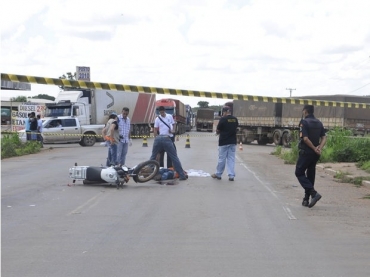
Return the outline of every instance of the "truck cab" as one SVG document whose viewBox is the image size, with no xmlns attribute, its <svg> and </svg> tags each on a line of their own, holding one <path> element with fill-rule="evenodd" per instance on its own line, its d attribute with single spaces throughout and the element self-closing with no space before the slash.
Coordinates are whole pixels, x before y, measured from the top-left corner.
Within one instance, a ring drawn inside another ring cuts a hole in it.
<svg viewBox="0 0 370 277">
<path fill-rule="evenodd" d="M 56 100 L 56 103 L 46 104 L 45 117 L 63 117 L 68 116 L 77 118 L 81 125 L 87 125 L 91 124 L 90 121 L 91 117 L 90 112 L 90 105 L 87 97 L 83 97 L 83 91 L 65 91 L 61 92 Z"/>
</svg>

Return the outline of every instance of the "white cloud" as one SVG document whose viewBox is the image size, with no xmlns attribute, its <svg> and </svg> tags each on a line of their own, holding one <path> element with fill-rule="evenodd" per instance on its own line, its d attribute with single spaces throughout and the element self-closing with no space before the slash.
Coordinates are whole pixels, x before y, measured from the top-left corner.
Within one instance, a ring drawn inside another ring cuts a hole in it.
<svg viewBox="0 0 370 277">
<path fill-rule="evenodd" d="M 213 0 L 191 1 L 167 0 L 149 1 L 107 0 L 103 3 L 85 0 L 75 1 L 70 0 L 38 1 L 15 0 L 2 4 L 2 44 L 1 48 L 2 72 L 49 77 L 58 77 L 68 71 L 74 71 L 76 66 L 90 66 L 94 81 L 172 88 L 272 96 L 290 96 L 287 87 L 295 87 L 294 95 L 344 94 L 363 87 L 354 94 L 370 95 L 370 86 L 365 86 L 370 80 L 370 26 L 368 22 L 369 3 L 361 0 L 339 0 L 334 3 L 330 0 L 284 0 L 280 1 L 268 0 Z"/>
</svg>

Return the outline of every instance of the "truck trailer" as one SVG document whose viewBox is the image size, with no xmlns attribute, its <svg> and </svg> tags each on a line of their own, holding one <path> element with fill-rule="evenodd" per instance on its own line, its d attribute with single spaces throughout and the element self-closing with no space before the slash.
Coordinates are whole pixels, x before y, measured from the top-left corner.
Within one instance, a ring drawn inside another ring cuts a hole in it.
<svg viewBox="0 0 370 277">
<path fill-rule="evenodd" d="M 58 96 L 55 103 L 46 105 L 45 117 L 49 117 L 53 118 L 69 116 L 78 118 L 79 122 L 81 126 L 90 125 L 96 125 L 96 133 L 90 130 L 88 136 L 83 136 L 85 141 L 81 141 L 80 145 L 94 145 L 90 140 L 93 140 L 97 137 L 94 135 L 101 135 L 100 131 L 100 127 L 106 123 L 110 114 L 114 112 L 120 115 L 124 106 L 130 109 L 129 116 L 131 123 L 131 131 L 132 137 L 141 137 L 150 135 L 150 125 L 154 122 L 155 114 L 155 94 L 149 94 L 134 92 L 103 90 L 86 90 L 69 90 L 61 91 Z"/>
<path fill-rule="evenodd" d="M 214 118 L 214 110 L 209 108 L 199 108 L 197 112 L 196 121 L 196 130 L 199 131 L 204 131 L 213 132 Z"/>
<path fill-rule="evenodd" d="M 302 117 L 302 113 L 303 105 L 299 104 L 281 103 L 247 101 L 241 100 L 233 100 L 235 101 L 225 103 L 225 105 L 231 108 L 233 115 L 237 117 L 239 122 L 238 141 L 247 144 L 257 140 L 258 144 L 263 145 L 270 143 L 287 147 L 290 145 L 291 137 L 291 131 L 299 129 L 299 124 Z M 370 109 L 364 109 L 327 106 L 320 106 L 316 105 L 314 115 L 323 122 L 324 127 L 327 131 L 336 127 L 351 129 L 355 135 L 365 135 L 370 133 Z M 363 97 L 339 95 L 330 95 L 328 96 L 314 96 L 298 97 L 302 99 L 348 102 L 365 103 L 370 103 L 370 97 Z"/>
<path fill-rule="evenodd" d="M 188 104 L 185 105 L 186 111 L 186 132 L 190 132 L 194 126 L 194 114 L 190 105 Z"/>
<path fill-rule="evenodd" d="M 157 109 L 161 106 L 163 106 L 164 107 L 167 114 L 171 114 L 173 117 L 176 123 L 176 134 L 181 134 L 185 133 L 186 129 L 186 115 L 187 117 L 185 104 L 178 100 L 174 99 L 159 99 L 161 100 L 157 100 L 155 105 L 156 107 L 156 114 L 159 115 L 159 110 Z"/>
</svg>

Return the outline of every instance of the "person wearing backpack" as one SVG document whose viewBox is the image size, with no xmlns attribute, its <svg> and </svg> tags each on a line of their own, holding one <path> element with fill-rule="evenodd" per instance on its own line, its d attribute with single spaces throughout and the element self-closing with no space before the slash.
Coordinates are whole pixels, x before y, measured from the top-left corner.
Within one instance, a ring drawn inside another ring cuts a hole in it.
<svg viewBox="0 0 370 277">
<path fill-rule="evenodd" d="M 169 117 L 166 115 L 164 106 L 160 106 L 158 109 L 160 114 L 155 120 L 154 125 L 154 134 L 155 138 L 153 146 L 152 153 L 150 160 L 157 160 L 157 156 L 159 156 L 161 152 L 166 152 L 171 159 L 174 167 L 176 171 L 179 175 L 179 180 L 187 180 L 188 176 L 183 169 L 180 161 L 177 155 L 177 151 L 171 138 L 174 134 L 175 130 L 174 131 L 173 126 L 169 120 Z"/>
<path fill-rule="evenodd" d="M 31 112 L 31 115 L 29 119 L 30 125 L 31 136 L 31 140 L 37 140 L 38 124 L 37 120 L 35 116 L 35 112 Z"/>
<path fill-rule="evenodd" d="M 117 153 L 118 146 L 120 138 L 119 137 L 118 123 L 117 120 L 118 118 L 116 113 L 112 113 L 109 117 L 109 119 L 102 131 L 103 139 L 107 142 L 108 146 L 108 155 L 106 164 L 107 166 L 116 165 L 118 164 Z"/>
</svg>

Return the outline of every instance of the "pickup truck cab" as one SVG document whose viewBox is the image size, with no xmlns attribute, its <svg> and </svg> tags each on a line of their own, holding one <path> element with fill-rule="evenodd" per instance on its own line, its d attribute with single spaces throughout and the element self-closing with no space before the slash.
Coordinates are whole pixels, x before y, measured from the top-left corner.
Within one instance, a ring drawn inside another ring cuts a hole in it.
<svg viewBox="0 0 370 277">
<path fill-rule="evenodd" d="M 80 125 L 78 119 L 73 117 L 58 117 L 56 118 L 45 118 L 43 125 L 42 135 L 43 137 L 44 143 L 68 143 L 79 142 L 81 146 L 93 146 L 97 140 L 101 140 L 101 135 L 104 125 Z"/>
</svg>

